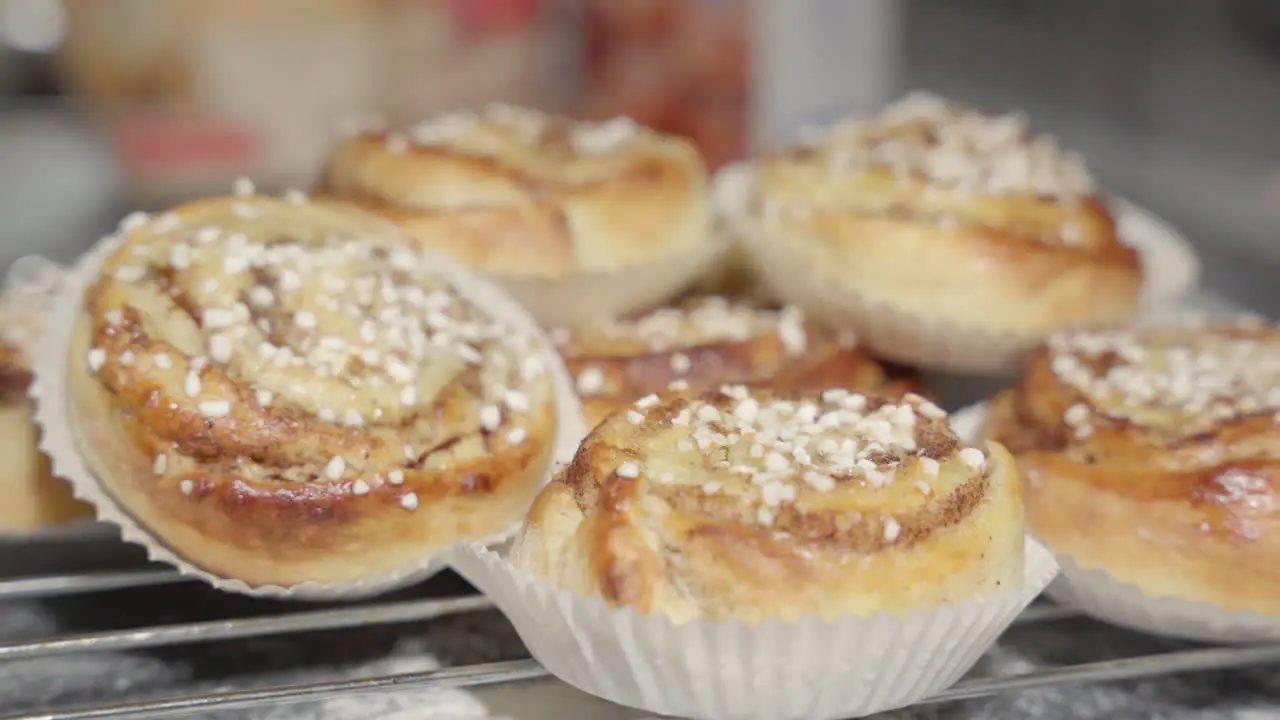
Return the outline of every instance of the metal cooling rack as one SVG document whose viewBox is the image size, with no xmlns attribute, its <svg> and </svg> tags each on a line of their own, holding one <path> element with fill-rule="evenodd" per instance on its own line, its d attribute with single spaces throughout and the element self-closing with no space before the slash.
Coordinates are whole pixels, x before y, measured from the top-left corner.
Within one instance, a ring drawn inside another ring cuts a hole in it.
<svg viewBox="0 0 1280 720">
<path fill-rule="evenodd" d="M 247 618 L 160 625 L 0 644 L 0 674 L 5 662 L 111 651 L 137 650 L 422 621 L 491 609 L 493 604 L 484 596 L 472 595 L 404 601 L 375 601 L 329 609 L 305 610 Z M 547 677 L 546 671 L 531 659 L 374 677 L 217 692 L 141 701 L 111 703 L 0 717 L 4 720 L 82 720 L 102 718 L 172 717 L 212 711 L 240 710 L 411 688 L 481 688 Z M 971 677 L 924 702 L 939 703 L 1059 685 L 1141 679 L 1184 673 L 1280 663 L 1280 643 L 1246 647 L 1198 647 L 1137 657 L 1055 667 L 1017 675 Z M 0 601 L 46 599 L 192 582 L 174 572 L 160 568 L 51 575 L 0 581 Z M 1017 627 L 1077 618 L 1075 610 L 1047 603 L 1035 603 L 1016 620 Z"/>
</svg>

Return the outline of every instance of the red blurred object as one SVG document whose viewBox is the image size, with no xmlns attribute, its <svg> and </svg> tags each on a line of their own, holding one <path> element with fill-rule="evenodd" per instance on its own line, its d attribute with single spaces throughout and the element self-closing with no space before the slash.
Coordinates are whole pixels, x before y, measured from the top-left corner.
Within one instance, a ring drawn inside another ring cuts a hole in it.
<svg viewBox="0 0 1280 720">
<path fill-rule="evenodd" d="M 749 101 L 750 36 L 753 0 L 588 0 L 586 5 L 587 61 L 585 92 L 581 113 L 590 119 L 626 115 L 662 131 L 685 135 L 695 140 L 713 168 L 741 157 L 747 150 Z"/>
<path fill-rule="evenodd" d="M 149 169 L 198 164 L 207 164 L 238 170 L 249 167 L 257 151 L 257 139 L 252 132 L 235 123 L 193 120 L 172 120 L 141 117 L 120 124 L 116 138 L 118 155 L 131 168 L 138 171 Z"/>
<path fill-rule="evenodd" d="M 537 19 L 540 11 L 541 0 L 448 0 L 452 11 L 468 32 L 477 35 L 489 35 L 524 28 Z"/>
</svg>

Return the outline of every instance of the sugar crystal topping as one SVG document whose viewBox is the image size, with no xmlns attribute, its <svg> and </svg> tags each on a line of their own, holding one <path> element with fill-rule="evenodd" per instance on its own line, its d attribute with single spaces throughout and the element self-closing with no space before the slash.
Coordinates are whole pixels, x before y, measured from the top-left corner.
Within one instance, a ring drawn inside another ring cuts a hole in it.
<svg viewBox="0 0 1280 720">
<path fill-rule="evenodd" d="M 609 343 L 622 341 L 615 349 L 627 355 L 636 351 L 626 343 L 637 343 L 653 353 L 670 352 L 669 367 L 675 375 L 684 375 L 693 369 L 693 359 L 687 354 L 679 351 L 722 342 L 745 342 L 769 333 L 776 333 L 788 356 L 805 353 L 808 342 L 803 313 L 793 305 L 777 310 L 765 309 L 731 301 L 721 296 L 707 296 L 680 307 L 662 308 L 636 318 L 611 320 L 576 334 L 564 330 L 552 333 L 552 338 L 566 356 L 573 358 L 580 352 L 587 355 L 608 354 L 615 350 L 593 346 L 592 338 L 600 338 Z M 583 396 L 599 395 L 606 392 L 605 376 L 599 368 L 585 367 L 577 373 L 577 388 Z"/>
<path fill-rule="evenodd" d="M 484 434 L 508 426 L 503 436 L 514 446 L 524 440 L 523 428 L 531 411 L 530 386 L 545 376 L 544 367 L 522 360 L 538 353 L 536 339 L 489 316 L 463 299 L 443 278 L 431 272 L 427 257 L 360 238 L 361 227 L 316 229 L 316 222 L 303 216 L 292 222 L 278 214 L 309 212 L 296 196 L 286 203 L 249 194 L 241 199 L 264 217 L 254 220 L 238 216 L 195 227 L 153 217 L 133 226 L 150 231 L 134 236 L 108 267 L 118 305 L 102 314 L 99 346 L 88 350 L 88 368 L 111 382 L 130 382 L 130 375 L 112 371 L 115 366 L 129 366 L 139 381 L 174 386 L 170 406 L 175 412 L 187 407 L 212 422 L 240 412 L 305 414 L 339 429 L 377 425 L 410 435 L 402 463 L 390 474 L 392 485 L 436 443 L 415 419 L 454 378 L 474 376 L 473 422 Z M 372 473 L 368 456 L 352 445 L 323 460 L 313 480 L 361 482 L 374 489 L 389 478 Z M 137 347 L 120 341 L 141 330 L 161 342 Z M 174 455 L 163 464 L 169 472 L 182 470 Z M 407 510 L 417 506 L 407 494 L 402 501 Z"/>
<path fill-rule="evenodd" d="M 921 177 L 936 185 L 987 195 L 1024 194 L 1068 198 L 1092 194 L 1095 186 L 1078 154 L 1062 150 L 1051 136 L 1032 133 L 1024 116 L 1013 114 L 992 116 L 951 102 L 930 94 L 916 92 L 888 107 L 872 119 L 847 122 L 807 135 L 808 145 L 826 150 L 832 173 L 859 171 L 875 166 L 890 167 L 896 175 Z"/>
<path fill-rule="evenodd" d="M 592 328 L 583 337 L 596 334 L 608 340 L 630 340 L 643 344 L 651 351 L 660 352 L 719 342 L 743 342 L 770 332 L 776 332 L 790 354 L 802 354 L 807 346 L 803 312 L 792 305 L 778 310 L 765 309 L 731 301 L 721 296 L 711 296 L 699 299 L 686 306 L 662 308 L 632 319 L 615 319 Z M 565 332 L 552 335 L 560 346 L 572 345 L 575 339 L 572 333 Z M 673 370 L 687 369 L 687 356 L 673 355 Z"/>
<path fill-rule="evenodd" d="M 1125 331 L 1063 333 L 1051 337 L 1051 369 L 1058 379 L 1084 396 L 1084 401 L 1067 407 L 1063 419 L 1081 439 L 1093 434 L 1095 411 L 1186 434 L 1195 434 L 1226 420 L 1255 413 L 1280 414 L 1280 339 L 1220 329 L 1199 333 L 1180 329 L 1137 333 Z"/>
<path fill-rule="evenodd" d="M 679 408 L 669 419 L 671 429 L 675 429 L 675 452 L 647 459 L 642 465 L 630 460 L 617 471 L 633 478 L 642 473 L 659 485 L 699 482 L 702 492 L 713 496 L 727 491 L 731 483 L 754 510 L 754 520 L 763 525 L 771 525 L 780 508 L 795 502 L 801 492 L 825 493 L 852 484 L 874 491 L 894 485 L 901 472 L 911 472 L 910 492 L 931 496 L 941 463 L 928 443 L 946 433 L 946 413 L 927 399 L 909 394 L 900 402 L 886 402 L 842 389 L 831 389 L 812 399 L 795 400 L 754 397 L 744 386 L 724 386 L 719 392 L 703 396 Z M 973 448 L 959 448 L 954 459 L 967 471 L 983 471 L 987 460 L 981 451 Z M 692 464 L 686 454 L 696 454 L 712 467 L 719 479 L 704 483 L 705 476 L 688 471 Z M 655 404 L 637 405 L 639 413 Z"/>
<path fill-rule="evenodd" d="M 573 121 L 567 118 L 502 103 L 491 103 L 478 110 L 462 110 L 440 114 L 423 120 L 400 131 L 386 133 L 386 149 L 393 155 L 403 154 L 410 145 L 425 146 L 451 146 L 469 139 L 476 140 L 475 133 L 484 128 L 498 128 L 513 135 L 519 142 L 529 145 L 539 144 L 552 134 L 553 129 L 565 129 L 569 147 L 581 156 L 606 155 L 624 151 L 646 132 L 630 118 L 618 117 L 600 122 Z M 365 119 L 348 122 L 343 130 L 350 135 L 382 131 L 386 124 Z"/>
</svg>

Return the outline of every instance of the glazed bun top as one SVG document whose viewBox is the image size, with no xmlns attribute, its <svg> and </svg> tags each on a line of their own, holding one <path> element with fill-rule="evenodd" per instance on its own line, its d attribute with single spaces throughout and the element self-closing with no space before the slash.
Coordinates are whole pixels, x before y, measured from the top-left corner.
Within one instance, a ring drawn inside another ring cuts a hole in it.
<svg viewBox="0 0 1280 720">
<path fill-rule="evenodd" d="M 711 224 L 707 171 L 695 147 L 688 140 L 651 131 L 624 117 L 602 122 L 584 122 L 496 103 L 481 110 L 442 114 L 405 128 L 358 127 L 333 150 L 323 180 L 324 191 L 365 207 L 401 224 L 416 241 L 490 273 L 506 276 L 559 276 L 580 272 L 626 268 L 706 243 Z"/>
<path fill-rule="evenodd" d="M 1062 149 L 1051 136 L 1033 133 L 1022 115 L 995 116 L 927 94 L 914 93 L 869 119 L 855 119 L 808 134 L 801 143 L 783 152 L 760 159 L 756 185 L 758 212 L 768 221 L 780 216 L 805 216 L 835 211 L 927 214 L 941 227 L 988 226 L 1037 242 L 1088 247 L 1114 241 L 1114 229 L 1106 210 L 1097 200 L 1097 188 L 1078 154 Z"/>
<path fill-rule="evenodd" d="M 1039 360 L 1032 362 L 1024 389 L 1056 400 L 1073 439 L 1088 439 L 1101 423 L 1153 434 L 1173 440 L 1203 435 L 1251 418 L 1271 423 L 1280 409 L 1280 330 L 1260 323 L 1248 322 L 1203 327 L 1163 328 L 1140 331 L 1064 333 L 1053 336 Z"/>
<path fill-rule="evenodd" d="M 498 478 L 525 460 L 522 444 L 544 445 L 554 431 L 554 397 L 536 338 L 478 306 L 426 255 L 409 250 L 395 226 L 343 203 L 305 202 L 250 194 L 189 202 L 165 214 L 126 220 L 123 240 L 84 296 L 89 349 L 72 367 L 89 373 L 96 394 L 105 393 L 114 412 L 125 407 L 132 439 L 154 453 L 167 473 L 230 475 L 250 481 L 382 484 L 390 473 L 429 476 L 441 484 L 466 484 L 469 476 L 442 470 L 489 463 Z"/>
<path fill-rule="evenodd" d="M 640 399 L 630 411 L 610 416 L 588 436 L 562 475 L 540 493 L 512 555 L 516 563 L 566 589 L 648 613 L 664 613 L 676 620 L 795 618 L 810 612 L 829 618 L 848 612 L 903 612 L 944 602 L 956 602 L 1017 586 L 1023 575 L 1023 534 L 1020 485 L 1011 457 L 996 443 L 983 450 L 964 445 L 949 428 L 945 411 L 916 395 L 897 401 L 833 389 L 820 392 L 784 393 L 732 385 L 699 395 L 658 394 Z"/>
</svg>

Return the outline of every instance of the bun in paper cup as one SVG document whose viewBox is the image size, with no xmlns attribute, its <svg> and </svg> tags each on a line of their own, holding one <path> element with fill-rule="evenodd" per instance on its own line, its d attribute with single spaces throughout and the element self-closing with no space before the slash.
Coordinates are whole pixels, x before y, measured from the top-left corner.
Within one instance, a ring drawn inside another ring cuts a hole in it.
<svg viewBox="0 0 1280 720">
<path fill-rule="evenodd" d="M 794 621 L 771 620 L 752 627 L 737 621 L 673 623 L 666 615 L 642 615 L 631 608 L 613 609 L 597 597 L 584 597 L 556 587 L 511 564 L 506 549 L 475 546 L 456 549 L 450 564 L 485 593 L 511 622 L 534 658 L 558 678 L 585 692 L 619 704 L 667 716 L 693 719 L 828 720 L 863 716 L 913 704 L 954 684 L 969 670 L 1054 577 L 1058 568 L 1051 554 L 1029 537 L 1026 542 L 1026 584 L 1015 592 L 899 616 L 882 614 L 824 620 L 811 615 Z"/>
<path fill-rule="evenodd" d="M 1064 328 L 1125 325 L 1143 309 L 1158 307 L 1195 286 L 1199 265 L 1186 243 L 1145 212 L 1101 195 L 1075 156 L 1059 149 L 1050 137 L 1032 135 L 1018 116 L 992 117 L 931 97 L 915 96 L 886 109 L 880 117 L 838 125 L 785 151 L 756 158 L 750 166 L 721 171 L 717 196 L 725 214 L 736 219 L 737 234 L 773 293 L 836 327 L 856 332 L 863 344 L 887 358 L 932 369 L 969 374 L 997 375 L 1012 371 L 1028 350 L 1053 332 Z"/>
<path fill-rule="evenodd" d="M 1150 633 L 1210 642 L 1255 642 L 1280 638 L 1280 554 L 1280 468 L 1272 451 L 1276 438 L 1276 379 L 1280 362 L 1280 333 L 1274 325 L 1237 318 L 1231 322 L 1181 324 L 1124 332 L 1063 334 L 1032 355 L 1015 389 L 998 394 L 985 411 L 970 413 L 984 438 L 1008 445 L 1025 476 L 1028 526 L 1057 556 L 1063 573 L 1048 595 L 1099 619 Z"/>
<path fill-rule="evenodd" d="M 1011 459 L 997 444 L 983 450 L 962 447 L 947 428 L 945 413 L 917 395 L 896 401 L 834 390 L 818 393 L 780 393 L 727 386 L 715 393 L 647 397 L 593 429 L 566 470 L 540 494 L 517 541 L 509 548 L 458 547 L 452 565 L 496 602 L 539 662 L 563 680 L 591 694 L 645 711 L 688 718 L 846 718 L 908 705 L 946 687 L 964 674 L 1057 573 L 1052 555 L 1023 535 L 1020 483 Z"/>
<path fill-rule="evenodd" d="M 454 542 L 500 542 L 512 535 L 531 498 L 549 477 L 553 459 L 571 451 L 584 433 L 579 406 L 562 363 L 534 320 L 500 290 L 442 255 L 409 252 L 395 226 L 344 205 L 253 195 L 251 187 L 232 197 L 196 201 L 155 217 L 134 214 L 78 263 L 54 303 L 49 331 L 40 343 L 34 389 L 42 448 L 82 500 L 155 559 L 224 590 L 259 596 L 329 599 L 369 596 L 424 579 L 444 567 L 446 552 Z"/>
<path fill-rule="evenodd" d="M 686 138 L 659 133 L 622 117 L 600 122 L 580 121 L 508 105 L 494 104 L 475 109 L 444 113 L 401 128 L 353 126 L 354 131 L 334 146 L 320 181 L 325 193 L 359 205 L 397 223 L 419 247 L 441 251 L 488 276 L 519 300 L 541 322 L 548 327 L 575 327 L 651 308 L 676 297 L 717 263 L 723 246 L 712 232 L 708 172 L 696 147 Z"/>
</svg>

